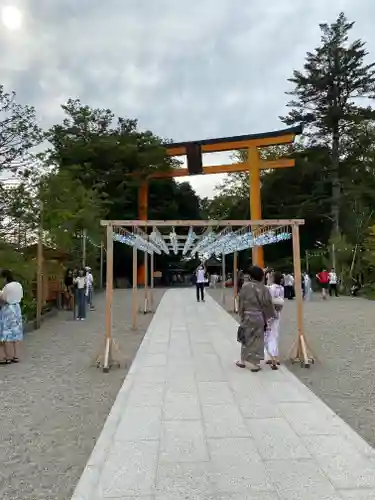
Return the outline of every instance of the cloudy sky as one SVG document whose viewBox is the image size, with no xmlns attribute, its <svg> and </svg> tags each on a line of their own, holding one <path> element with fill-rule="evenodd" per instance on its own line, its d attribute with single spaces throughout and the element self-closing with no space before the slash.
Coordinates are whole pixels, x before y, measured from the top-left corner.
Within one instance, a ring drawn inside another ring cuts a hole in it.
<svg viewBox="0 0 375 500">
<path fill-rule="evenodd" d="M 61 119 L 60 105 L 70 97 L 78 97 L 90 106 L 110 108 L 118 115 L 139 118 L 140 127 L 150 129 L 159 135 L 181 141 L 259 132 L 283 128 L 278 118 L 285 110 L 287 79 L 295 68 L 301 68 L 306 51 L 313 49 L 320 40 L 318 22 L 333 21 L 342 9 L 356 24 L 353 34 L 367 41 L 369 50 L 375 60 L 375 0 L 224 0 L 0 0 L 0 13 L 6 14 L 0 24 L 0 83 L 17 92 L 19 101 L 35 105 L 41 125 L 47 126 Z M 219 176 L 193 178 L 192 184 L 199 194 L 211 195 Z M 22 22 L 9 10 L 3 10 L 10 6 L 16 7 L 22 15 Z M 206 163 L 221 162 L 211 158 Z"/>
</svg>

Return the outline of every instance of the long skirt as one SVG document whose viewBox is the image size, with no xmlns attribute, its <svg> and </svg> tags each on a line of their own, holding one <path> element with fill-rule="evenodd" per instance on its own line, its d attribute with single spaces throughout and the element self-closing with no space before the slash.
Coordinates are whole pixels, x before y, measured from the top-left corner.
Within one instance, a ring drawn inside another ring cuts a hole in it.
<svg viewBox="0 0 375 500">
<path fill-rule="evenodd" d="M 263 359 L 264 353 L 264 324 L 263 315 L 254 313 L 250 314 L 245 313 L 241 323 L 244 330 L 244 341 L 241 345 L 241 362 L 248 362 L 254 364 L 258 364 Z"/>
<path fill-rule="evenodd" d="M 265 339 L 264 358 L 266 361 L 273 357 L 278 357 L 279 353 L 278 345 L 279 343 L 280 319 L 272 319 L 268 321 L 267 327 L 265 333 Z"/>
<path fill-rule="evenodd" d="M 23 338 L 23 330 L 22 315 L 21 311 L 20 304 L 3 304 L 0 310 L 0 342 L 12 342 L 21 341 Z"/>
<path fill-rule="evenodd" d="M 308 286 L 305 290 L 305 295 L 304 297 L 306 301 L 310 301 L 312 298 L 312 290 L 310 286 Z"/>
</svg>

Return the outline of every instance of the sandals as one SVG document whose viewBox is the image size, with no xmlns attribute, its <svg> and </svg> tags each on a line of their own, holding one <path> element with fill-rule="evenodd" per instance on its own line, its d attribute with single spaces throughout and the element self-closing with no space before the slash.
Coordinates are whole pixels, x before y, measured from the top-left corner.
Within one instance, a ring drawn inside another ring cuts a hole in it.
<svg viewBox="0 0 375 500">
<path fill-rule="evenodd" d="M 19 363 L 19 361 L 20 361 L 18 357 L 14 357 L 10 359 L 4 359 L 0 360 L 0 365 L 9 365 L 13 363 Z"/>
<path fill-rule="evenodd" d="M 251 372 L 256 373 L 260 371 L 261 369 L 261 367 L 253 365 L 252 364 L 249 368 Z M 236 364 L 236 366 L 242 369 L 246 368 L 247 367 L 246 364 L 241 362 L 242 361 L 237 361 Z"/>
<path fill-rule="evenodd" d="M 239 361 L 237 361 L 236 364 L 237 367 L 242 368 L 246 368 L 246 365 L 243 363 Z"/>
<path fill-rule="evenodd" d="M 276 366 L 276 370 L 277 370 L 277 366 L 280 366 L 280 361 L 272 362 L 272 361 L 270 358 L 267 362 L 266 360 L 266 365 L 269 365 Z M 275 370 L 275 368 L 272 368 L 272 370 Z"/>
</svg>

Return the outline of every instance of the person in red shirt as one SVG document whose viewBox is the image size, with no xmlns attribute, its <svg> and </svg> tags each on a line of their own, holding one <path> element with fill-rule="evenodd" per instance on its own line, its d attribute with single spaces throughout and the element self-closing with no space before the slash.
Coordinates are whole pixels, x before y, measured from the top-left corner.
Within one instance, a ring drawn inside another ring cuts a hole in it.
<svg viewBox="0 0 375 500">
<path fill-rule="evenodd" d="M 329 274 L 325 268 L 321 272 L 316 275 L 318 281 L 321 287 L 322 297 L 325 300 L 327 296 L 327 291 L 329 284 Z"/>
</svg>

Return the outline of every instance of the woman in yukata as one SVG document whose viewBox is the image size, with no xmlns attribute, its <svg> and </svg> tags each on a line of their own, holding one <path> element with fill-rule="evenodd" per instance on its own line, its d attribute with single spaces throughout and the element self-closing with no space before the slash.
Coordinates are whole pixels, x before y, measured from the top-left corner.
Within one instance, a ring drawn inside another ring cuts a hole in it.
<svg viewBox="0 0 375 500">
<path fill-rule="evenodd" d="M 267 364 L 271 365 L 272 369 L 277 369 L 277 365 L 280 365 L 279 356 L 279 343 L 280 321 L 280 314 L 284 304 L 284 289 L 281 284 L 282 280 L 282 274 L 278 272 L 274 272 L 272 276 L 272 284 L 269 285 L 269 289 L 275 311 L 275 315 L 267 321 L 267 326 L 265 332 L 265 344 L 264 355 L 266 363 Z"/>
<path fill-rule="evenodd" d="M 263 358 L 264 354 L 264 335 L 265 327 L 268 321 L 275 316 L 275 311 L 269 290 L 263 283 L 264 277 L 264 272 L 260 267 L 252 266 L 249 271 L 250 281 L 243 284 L 239 296 L 239 306 L 240 326 L 238 332 L 238 340 L 241 344 L 241 360 L 237 361 L 236 365 L 241 368 L 248 368 L 253 372 L 257 372 L 261 369 L 260 362 Z"/>
<path fill-rule="evenodd" d="M 304 288 L 305 292 L 304 294 L 304 298 L 306 301 L 310 301 L 312 298 L 312 294 L 311 279 L 308 273 L 309 272 L 305 272 L 303 276 Z"/>
<path fill-rule="evenodd" d="M 23 289 L 21 284 L 14 279 L 10 270 L 2 270 L 1 275 L 5 282 L 3 290 L 0 293 L 0 364 L 2 365 L 19 362 L 19 355 L 18 348 L 19 344 L 23 339 L 23 329 L 22 316 L 20 304 L 23 297 Z"/>
</svg>

